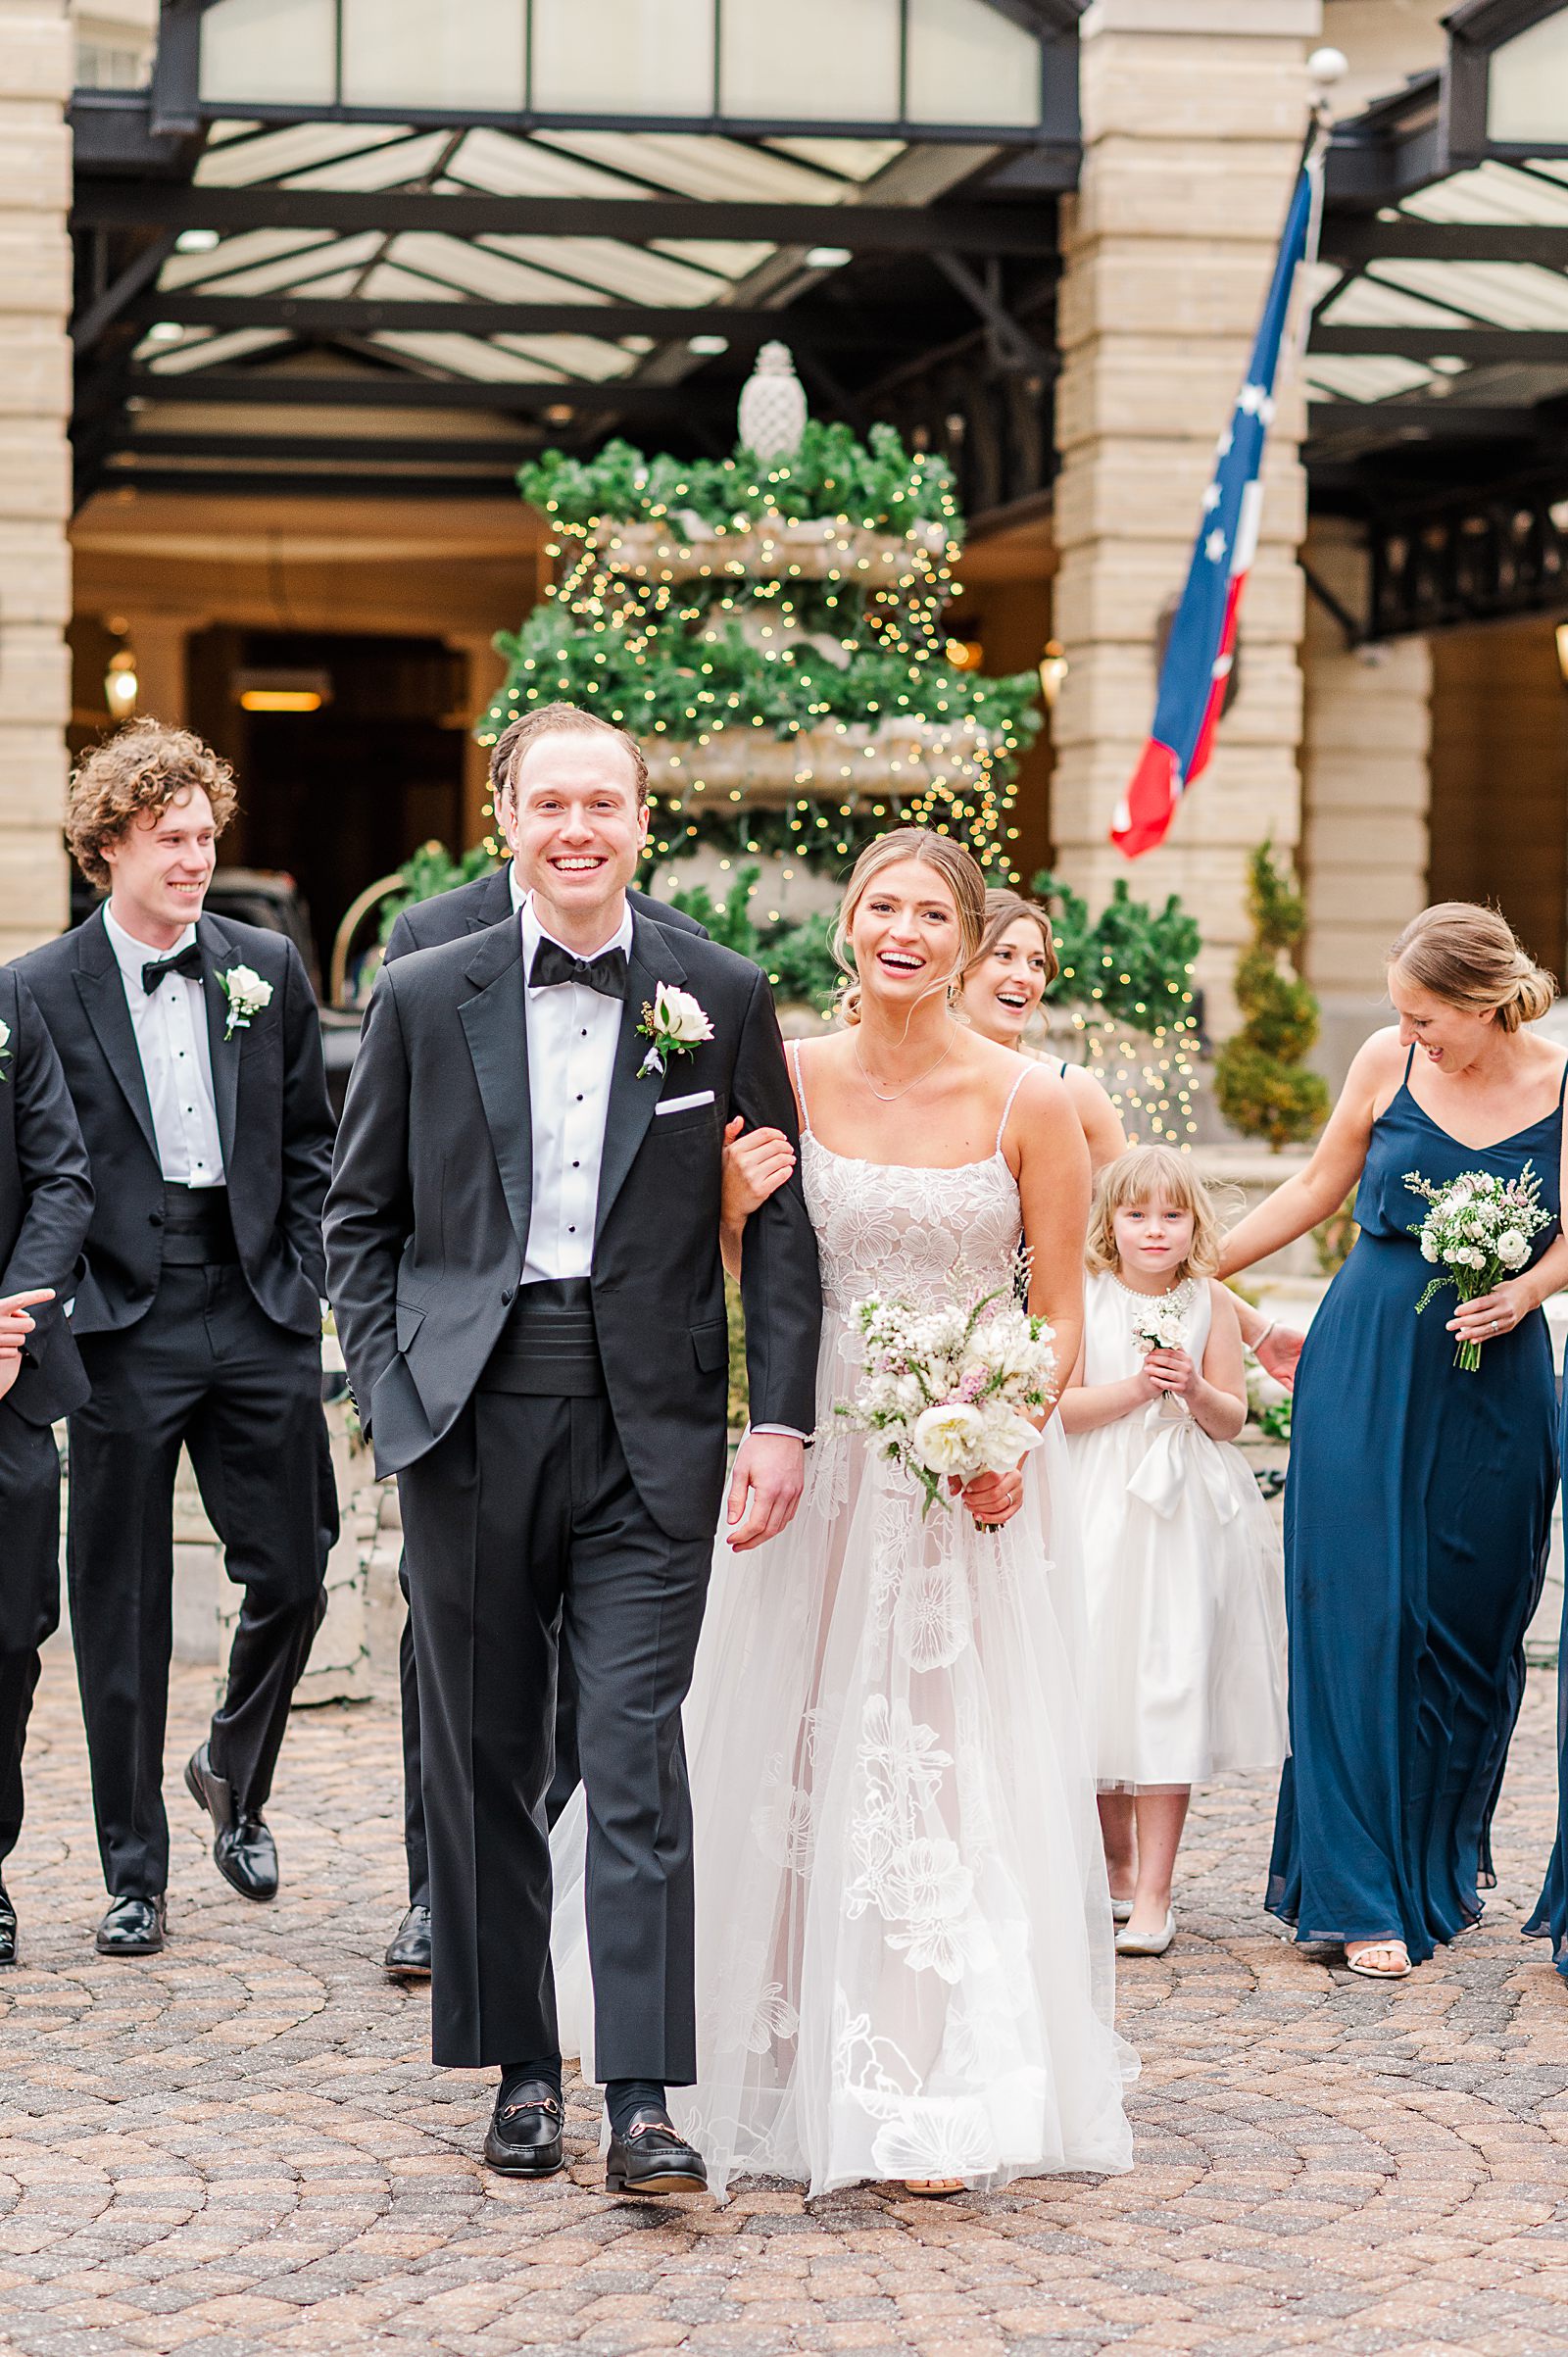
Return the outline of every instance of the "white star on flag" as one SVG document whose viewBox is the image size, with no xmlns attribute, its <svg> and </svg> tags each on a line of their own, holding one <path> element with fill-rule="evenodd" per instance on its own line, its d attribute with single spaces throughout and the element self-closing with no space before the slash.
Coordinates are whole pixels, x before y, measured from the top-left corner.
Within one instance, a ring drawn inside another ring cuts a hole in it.
<svg viewBox="0 0 1568 2357">
<path fill-rule="evenodd" d="M 1249 381 L 1244 387 L 1239 398 L 1238 406 L 1246 415 L 1254 416 L 1260 414 L 1266 398 L 1264 387 Z"/>
<path fill-rule="evenodd" d="M 1204 543 L 1204 555 L 1212 562 L 1217 563 L 1225 555 L 1228 543 L 1222 530 L 1215 528 L 1206 537 Z"/>
<path fill-rule="evenodd" d="M 1234 436 L 1231 429 L 1228 425 L 1219 438 L 1216 447 L 1216 455 L 1222 459 L 1230 454 L 1233 447 Z"/>
<path fill-rule="evenodd" d="M 1202 509 L 1205 514 L 1210 513 L 1220 504 L 1221 494 L 1218 483 L 1212 480 L 1205 489 L 1202 502 Z"/>
<path fill-rule="evenodd" d="M 1265 427 L 1272 422 L 1275 413 L 1276 405 L 1272 398 L 1265 398 L 1260 407 L 1259 413 L 1260 420 Z"/>
</svg>

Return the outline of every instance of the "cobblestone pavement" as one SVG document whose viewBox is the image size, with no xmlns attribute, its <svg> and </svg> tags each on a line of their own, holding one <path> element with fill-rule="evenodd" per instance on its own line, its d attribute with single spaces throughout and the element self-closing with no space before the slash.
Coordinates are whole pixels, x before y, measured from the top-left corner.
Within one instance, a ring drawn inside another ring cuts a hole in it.
<svg viewBox="0 0 1568 2357">
<path fill-rule="evenodd" d="M 340 2351 L 697 2351 L 726 2357 L 793 2351 L 995 2357 L 1140 2349 L 1262 2357 L 1268 2352 L 1473 2352 L 1522 2357 L 1568 2343 L 1568 1990 L 1517 1930 L 1549 1845 L 1553 1681 L 1536 1673 L 1500 1815 L 1499 1888 L 1483 1928 L 1400 1989 L 1380 1989 L 1292 1952 L 1257 1909 L 1269 1796 L 1254 1785 L 1210 1795 L 1196 1813 L 1174 1950 L 1124 1970 L 1124 2025 L 1145 2058 L 1133 2098 L 1138 2165 L 1119 2181 L 1048 2180 L 936 2205 L 863 2189 L 808 2203 L 779 2185 L 743 2190 L 729 2206 L 609 2202 L 600 2189 L 596 2115 L 580 2094 L 572 2109 L 570 2174 L 534 2187 L 489 2178 L 475 2162 L 489 2088 L 478 2074 L 433 2073 L 426 2060 L 426 2000 L 386 1984 L 377 1957 L 401 1907 L 395 1714 L 389 1701 L 296 1714 L 273 1806 L 285 1890 L 273 1908 L 251 1907 L 219 1883 L 180 1793 L 168 1952 L 141 1963 L 98 1961 L 90 1938 L 102 1900 L 85 1801 L 85 1764 L 69 1660 L 52 1647 L 29 1759 L 31 1817 L 9 1881 L 23 1917 L 23 1961 L 0 1985 L 0 2346 L 43 2357 Z M 179 1762 L 200 1732 L 210 1678 L 177 1674 L 169 1757 Z"/>
</svg>

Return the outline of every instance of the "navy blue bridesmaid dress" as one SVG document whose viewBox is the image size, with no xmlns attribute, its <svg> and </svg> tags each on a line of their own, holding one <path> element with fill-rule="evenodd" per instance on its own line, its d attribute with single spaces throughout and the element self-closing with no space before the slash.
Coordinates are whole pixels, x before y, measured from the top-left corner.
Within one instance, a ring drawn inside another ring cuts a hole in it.
<svg viewBox="0 0 1568 2357">
<path fill-rule="evenodd" d="M 1556 1970 L 1568 1979 L 1568 1858 L 1565 1854 L 1565 1822 L 1568 1818 L 1568 1596 L 1566 1595 L 1558 1654 L 1558 1775 L 1559 1806 L 1557 1832 L 1543 1889 L 1534 1914 L 1524 1928 L 1526 1936 L 1551 1939 Z M 1565 1427 L 1558 1446 L 1568 1449 L 1568 1381 L 1564 1381 L 1562 1405 Z"/>
<path fill-rule="evenodd" d="M 1416 1304 L 1432 1273 L 1410 1233 L 1428 1207 L 1404 1183 L 1411 1171 L 1439 1186 L 1478 1167 L 1509 1179 L 1532 1167 L 1544 1206 L 1560 1216 L 1561 1107 L 1489 1149 L 1470 1149 L 1449 1136 L 1415 1101 L 1405 1080 L 1374 1127 L 1355 1204 L 1360 1237 L 1313 1319 L 1297 1373 L 1286 1516 L 1292 1753 L 1283 1771 L 1266 1902 L 1306 1942 L 1401 1939 L 1415 1963 L 1480 1917 L 1479 1889 L 1491 1887 L 1490 1824 L 1524 1686 L 1523 1637 L 1542 1592 L 1558 1466 L 1555 1389 L 1546 1323 L 1541 1310 L 1484 1345 L 1478 1372 L 1455 1367 L 1451 1290 L 1417 1317 Z M 1556 1218 L 1532 1244 L 1537 1259 L 1557 1234 Z"/>
</svg>

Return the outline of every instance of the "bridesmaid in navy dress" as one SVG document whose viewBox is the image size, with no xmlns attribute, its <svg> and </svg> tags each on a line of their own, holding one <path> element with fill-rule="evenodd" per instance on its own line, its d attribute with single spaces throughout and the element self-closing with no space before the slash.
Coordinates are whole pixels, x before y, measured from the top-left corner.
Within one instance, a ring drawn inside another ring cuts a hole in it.
<svg viewBox="0 0 1568 2357">
<path fill-rule="evenodd" d="M 1389 992 L 1399 1020 L 1361 1048 L 1310 1163 L 1231 1232 L 1221 1273 L 1242 1269 L 1309 1230 L 1357 1185 L 1359 1239 L 1315 1317 L 1298 1368 L 1286 1523 L 1292 1756 L 1283 1772 L 1266 1903 L 1306 1942 L 1343 1944 L 1349 1967 L 1371 1978 L 1401 1978 L 1481 1915 L 1480 1890 L 1492 1884 L 1489 1830 L 1522 1693 L 1524 1634 L 1541 1593 L 1557 1474 L 1555 1389 L 1543 1300 L 1568 1280 L 1568 1243 L 1562 1235 L 1564 1051 L 1528 1028 L 1550 1006 L 1554 988 L 1493 909 L 1446 902 L 1414 918 L 1390 953 Z M 1427 1205 L 1404 1184 L 1408 1172 L 1440 1185 L 1477 1168 L 1514 1179 L 1529 1166 L 1554 1222 L 1536 1236 L 1531 1265 L 1473 1303 L 1415 1314 L 1430 1269 L 1411 1236 Z M 1458 1340 L 1483 1343 L 1477 1373 L 1453 1365 Z"/>
</svg>

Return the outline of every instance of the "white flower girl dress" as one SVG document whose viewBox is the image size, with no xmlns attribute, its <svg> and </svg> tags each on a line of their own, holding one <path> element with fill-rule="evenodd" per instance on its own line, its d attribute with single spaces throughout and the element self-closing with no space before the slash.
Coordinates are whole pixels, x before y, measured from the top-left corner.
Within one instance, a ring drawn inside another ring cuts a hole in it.
<svg viewBox="0 0 1568 2357">
<path fill-rule="evenodd" d="M 858 1383 L 851 1305 L 873 1291 L 923 1305 L 1010 1290 L 1020 1231 L 1019 1192 L 1000 1146 L 987 1160 L 943 1170 L 878 1165 L 833 1154 L 805 1119 L 802 1175 L 818 1242 L 824 1292 L 816 1441 L 798 1516 L 777 1540 L 738 1558 L 716 1543 L 713 1585 L 685 1722 L 696 1823 L 698 2087 L 669 2092 L 673 2119 L 704 2150 L 715 2191 L 735 2175 L 778 2174 L 822 2192 L 855 2181 L 945 2177 L 991 2188 L 1021 2175 L 1131 2167 L 1123 2089 L 1137 2063 L 1113 2030 L 1113 1948 L 1090 1753 L 1049 1579 L 1049 1462 L 1065 1454 L 1058 1434 L 1027 1459 L 1024 1509 L 998 1535 L 980 1534 L 961 1503 L 921 1514 L 921 1493 L 833 1413 Z M 564 2051 L 592 2057 L 592 2005 L 581 1918 L 582 1795 L 557 1827 L 556 1970 Z"/>
<path fill-rule="evenodd" d="M 1288 1749 L 1284 1672 L 1285 1626 L 1281 1545 L 1255 1482 L 1239 1450 L 1208 1436 L 1188 1413 L 1158 1402 L 1068 1439 L 1082 1522 L 1099 1782 L 1102 1788 L 1135 1791 L 1200 1785 L 1220 1771 L 1277 1770 Z M 1088 1386 L 1116 1382 L 1137 1373 L 1143 1356 L 1134 1326 L 1150 1302 L 1104 1272 L 1087 1280 L 1084 1380 Z M 1200 1367 L 1212 1321 L 1208 1282 L 1192 1281 L 1165 1300 L 1184 1308 L 1186 1350 Z"/>
</svg>

